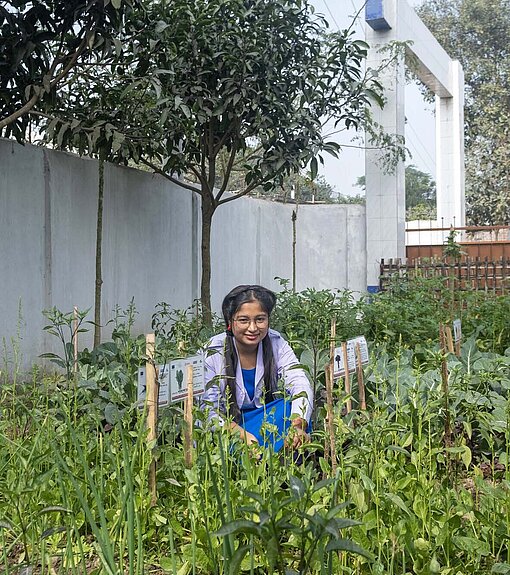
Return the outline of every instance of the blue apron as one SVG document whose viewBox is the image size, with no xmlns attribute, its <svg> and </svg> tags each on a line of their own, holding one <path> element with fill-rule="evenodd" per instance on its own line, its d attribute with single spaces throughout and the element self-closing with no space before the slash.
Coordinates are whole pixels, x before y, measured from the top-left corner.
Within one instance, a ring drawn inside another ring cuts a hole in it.
<svg viewBox="0 0 510 575">
<path fill-rule="evenodd" d="M 271 446 L 274 452 L 278 452 L 282 449 L 286 435 L 290 426 L 290 420 L 292 403 L 287 399 L 281 398 L 273 401 L 259 408 L 250 405 L 241 407 L 241 420 L 240 425 L 247 431 L 255 436 L 261 446 L 267 447 Z M 248 370 L 242 369 L 244 385 L 249 397 L 253 400 L 255 388 L 255 368 Z"/>
</svg>

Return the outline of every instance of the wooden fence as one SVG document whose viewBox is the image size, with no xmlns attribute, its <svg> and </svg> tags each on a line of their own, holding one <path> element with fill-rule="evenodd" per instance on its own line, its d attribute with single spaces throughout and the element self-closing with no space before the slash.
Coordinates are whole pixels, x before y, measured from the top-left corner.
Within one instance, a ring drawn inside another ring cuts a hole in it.
<svg viewBox="0 0 510 575">
<path fill-rule="evenodd" d="M 444 246 L 450 233 L 455 231 L 455 242 L 459 244 L 465 257 L 474 260 L 478 258 L 496 262 L 502 258 L 510 259 L 510 226 L 474 226 L 452 227 L 407 227 L 406 232 L 406 257 L 413 260 L 419 258 L 429 258 L 442 259 Z"/>
<path fill-rule="evenodd" d="M 436 259 L 397 259 L 381 260 L 379 289 L 384 290 L 391 280 L 397 278 L 404 278 L 423 277 L 427 278 L 438 277 L 446 278 L 448 285 L 456 289 L 466 289 L 481 290 L 498 294 L 508 293 L 510 289 L 510 258 L 503 257 L 492 261 L 487 258 L 464 258 L 460 261 L 454 262 Z"/>
</svg>

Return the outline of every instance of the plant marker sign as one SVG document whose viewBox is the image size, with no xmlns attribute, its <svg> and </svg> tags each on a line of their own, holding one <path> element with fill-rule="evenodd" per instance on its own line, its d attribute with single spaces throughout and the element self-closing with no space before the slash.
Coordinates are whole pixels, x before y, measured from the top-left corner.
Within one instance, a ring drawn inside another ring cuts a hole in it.
<svg viewBox="0 0 510 575">
<path fill-rule="evenodd" d="M 369 361 L 368 345 L 365 336 L 361 336 L 346 341 L 348 372 L 354 372 L 357 368 L 356 345 L 359 345 L 361 361 L 362 365 L 366 365 Z M 340 377 L 345 375 L 345 370 L 343 350 L 341 346 L 335 348 L 333 360 L 334 362 L 334 377 Z"/>
<path fill-rule="evenodd" d="M 454 343 L 457 343 L 456 344 L 460 342 L 462 338 L 462 334 L 461 321 L 460 319 L 455 319 L 453 322 L 453 329 Z"/>
<path fill-rule="evenodd" d="M 191 365 L 193 369 L 193 396 L 197 396 L 203 393 L 205 389 L 205 377 L 203 355 L 197 355 L 182 359 L 175 360 L 170 363 L 164 364 L 157 366 L 159 383 L 159 393 L 158 406 L 163 407 L 175 402 L 185 399 L 187 395 L 186 370 L 187 365 Z M 139 403 L 139 407 L 143 407 L 146 397 L 146 381 L 145 366 L 138 369 L 138 389 L 137 398 Z"/>
<path fill-rule="evenodd" d="M 205 382 L 204 359 L 202 354 L 187 358 L 173 361 L 170 365 L 170 402 L 176 402 L 185 399 L 188 393 L 187 389 L 186 374 L 187 365 L 191 365 L 193 370 L 193 397 L 200 395 L 205 391 Z"/>
</svg>

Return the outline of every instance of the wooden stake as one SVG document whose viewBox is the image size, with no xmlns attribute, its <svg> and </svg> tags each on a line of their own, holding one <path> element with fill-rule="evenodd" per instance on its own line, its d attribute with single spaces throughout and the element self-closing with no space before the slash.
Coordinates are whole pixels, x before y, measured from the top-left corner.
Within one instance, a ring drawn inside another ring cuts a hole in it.
<svg viewBox="0 0 510 575">
<path fill-rule="evenodd" d="M 444 428 L 445 444 L 447 448 L 451 445 L 451 439 L 450 420 L 449 407 L 448 370 L 446 354 L 447 356 L 447 346 L 445 328 L 444 324 L 440 324 L 440 347 L 442 355 L 441 367 L 442 387 L 444 397 L 445 409 L 445 421 Z"/>
<path fill-rule="evenodd" d="M 333 318 L 331 322 L 330 343 L 330 354 L 329 363 L 326 367 L 325 373 L 326 377 L 326 398 L 327 402 L 326 406 L 327 410 L 327 435 L 329 438 L 329 443 L 327 436 L 326 440 L 327 447 L 329 447 L 329 452 L 331 459 L 331 467 L 333 476 L 336 476 L 337 466 L 335 431 L 333 405 L 334 359 L 334 355 L 336 334 L 336 318 Z M 327 449 L 325 449 L 326 454 Z"/>
<path fill-rule="evenodd" d="M 462 338 L 459 338 L 455 343 L 455 355 L 458 357 L 462 356 L 461 355 L 461 348 Z"/>
<path fill-rule="evenodd" d="M 345 392 L 347 396 L 351 395 L 351 387 L 349 370 L 348 365 L 347 345 L 345 341 L 342 344 L 342 350 L 345 372 L 344 378 L 345 384 Z M 348 414 L 352 411 L 352 400 L 349 398 L 346 403 L 346 408 Z"/>
<path fill-rule="evenodd" d="M 147 426 L 148 430 L 147 439 L 149 443 L 156 441 L 157 437 L 158 404 L 159 394 L 159 387 L 154 360 L 154 356 L 155 338 L 154 334 L 146 334 L 146 391 L 147 413 Z M 149 470 L 149 489 L 151 496 L 151 505 L 155 505 L 157 500 L 156 477 L 156 460 L 153 456 Z"/>
<path fill-rule="evenodd" d="M 184 458 L 186 468 L 191 468 L 193 461 L 192 431 L 193 429 L 193 415 L 192 411 L 193 401 L 193 366 L 189 363 L 186 367 L 187 379 L 187 397 L 184 402 L 184 418 L 185 422 L 184 433 Z"/>
<path fill-rule="evenodd" d="M 356 355 L 357 371 L 359 398 L 360 410 L 366 410 L 366 405 L 365 388 L 364 383 L 362 362 L 360 345 L 356 342 L 355 351 Z"/>
<path fill-rule="evenodd" d="M 451 327 L 447 326 L 444 326 L 444 330 L 446 339 L 447 348 L 449 353 L 454 353 L 454 346 Z"/>
<path fill-rule="evenodd" d="M 74 363 L 74 373 L 76 374 L 78 370 L 78 310 L 77 306 L 74 306 L 73 311 L 74 318 L 73 321 L 73 341 Z"/>
</svg>

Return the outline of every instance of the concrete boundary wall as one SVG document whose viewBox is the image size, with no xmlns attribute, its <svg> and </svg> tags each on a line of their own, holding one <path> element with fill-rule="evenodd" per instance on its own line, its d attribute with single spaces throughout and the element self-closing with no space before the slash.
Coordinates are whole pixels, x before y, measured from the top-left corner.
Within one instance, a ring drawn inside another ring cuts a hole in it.
<svg viewBox="0 0 510 575">
<path fill-rule="evenodd" d="M 24 369 L 30 367 L 41 353 L 58 350 L 55 339 L 42 330 L 46 322 L 41 312 L 54 306 L 63 311 L 92 308 L 94 295 L 98 166 L 97 161 L 39 147 L 19 145 L 10 140 L 0 140 L 0 341 L 3 345 L 0 361 L 0 371 L 17 363 Z M 112 318 L 115 306 L 125 309 L 133 298 L 138 312 L 133 332 L 140 333 L 150 330 L 151 317 L 158 302 L 165 301 L 177 308 L 187 308 L 199 294 L 200 268 L 200 198 L 156 175 L 128 168 L 105 165 L 103 240 L 103 287 L 102 314 L 105 321 Z M 242 197 L 219 208 L 214 218 L 212 237 L 212 306 L 218 311 L 223 295 L 238 283 L 260 283 L 279 290 L 275 276 L 290 279 L 292 274 L 292 205 Z M 359 205 L 301 205 L 297 212 L 297 288 L 345 288 L 361 292 L 366 287 L 365 208 Z M 82 346 L 91 346 L 90 332 L 82 337 Z"/>
</svg>

